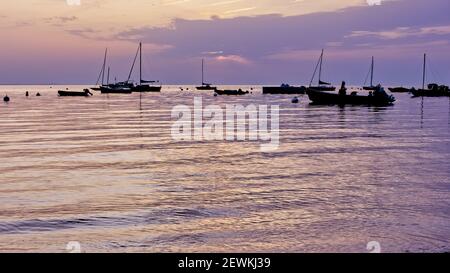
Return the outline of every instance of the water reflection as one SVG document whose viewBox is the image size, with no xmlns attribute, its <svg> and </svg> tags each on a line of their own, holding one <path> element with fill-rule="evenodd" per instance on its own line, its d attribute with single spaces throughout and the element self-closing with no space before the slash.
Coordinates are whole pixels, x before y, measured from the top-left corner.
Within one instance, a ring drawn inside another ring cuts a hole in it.
<svg viewBox="0 0 450 273">
<path fill-rule="evenodd" d="M 4 160 L 0 161 L 0 251 L 64 251 L 66 243 L 73 240 L 80 241 L 86 251 L 191 251 L 196 252 L 219 251 L 268 251 L 301 252 L 348 251 L 365 252 L 367 241 L 380 240 L 384 251 L 448 251 L 450 234 L 449 174 L 450 166 L 450 108 L 448 100 L 432 98 L 421 103 L 400 94 L 394 107 L 363 107 L 311 106 L 305 96 L 294 106 L 286 96 L 263 96 L 256 91 L 251 97 L 215 97 L 210 93 L 202 93 L 204 105 L 235 103 L 280 104 L 281 147 L 273 153 L 260 153 L 258 142 L 174 142 L 170 135 L 172 107 L 179 104 L 193 105 L 193 92 L 179 92 L 177 86 L 160 94 L 98 95 L 88 99 L 58 99 L 52 90 L 26 87 L 32 94 L 39 90 L 44 96 L 24 98 L 24 86 L 11 91 L 12 103 L 0 106 L 0 155 Z"/>
</svg>

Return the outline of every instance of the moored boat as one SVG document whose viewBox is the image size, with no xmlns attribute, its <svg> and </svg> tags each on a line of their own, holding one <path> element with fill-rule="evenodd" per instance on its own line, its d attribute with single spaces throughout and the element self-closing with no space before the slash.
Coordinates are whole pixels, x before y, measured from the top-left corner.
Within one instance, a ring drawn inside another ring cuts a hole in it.
<svg viewBox="0 0 450 273">
<path fill-rule="evenodd" d="M 219 95 L 244 95 L 249 94 L 249 91 L 244 91 L 240 89 L 238 90 L 216 90 L 215 93 Z"/>
<path fill-rule="evenodd" d="M 106 48 L 105 51 L 104 58 L 101 70 L 97 80 L 96 85 L 95 87 L 91 87 L 90 89 L 94 91 L 101 91 L 101 87 L 107 86 L 105 84 L 105 76 L 106 64 L 107 60 L 108 48 Z M 108 79 L 109 77 L 109 68 L 108 70 Z M 101 78 L 101 85 L 99 85 L 100 80 Z"/>
<path fill-rule="evenodd" d="M 427 85 L 427 90 L 425 87 L 426 83 L 427 55 L 428 54 L 424 54 L 423 65 L 423 75 L 422 88 L 417 90 L 415 89 L 411 90 L 413 97 L 439 97 L 450 96 L 450 94 L 449 87 L 444 85 L 439 85 L 435 83 Z"/>
<path fill-rule="evenodd" d="M 100 89 L 101 93 L 104 94 L 131 94 L 132 92 L 131 88 L 124 86 L 101 86 Z"/>
<path fill-rule="evenodd" d="M 357 105 L 380 106 L 387 106 L 391 105 L 395 102 L 395 98 L 387 94 L 381 86 L 377 86 L 377 88 L 374 92 L 370 92 L 368 96 L 357 95 L 357 92 L 352 92 L 351 94 L 347 94 L 345 86 L 345 82 L 343 82 L 342 86 L 338 93 L 334 93 L 309 89 L 307 92 L 309 98 L 313 104 L 326 105 Z"/>
<path fill-rule="evenodd" d="M 336 87 L 332 86 L 331 83 L 330 83 L 323 81 L 322 80 L 322 70 L 324 54 L 324 50 L 322 48 L 322 52 L 321 54 L 318 62 L 316 66 L 311 80 L 308 89 L 312 89 L 316 91 L 335 91 L 336 89 Z M 312 84 L 316 75 L 317 69 L 319 69 L 318 85 L 316 86 L 312 86 Z"/>
<path fill-rule="evenodd" d="M 426 87 L 429 89 L 412 89 L 411 92 L 414 97 L 437 97 L 450 96 L 449 86 L 435 84 L 433 83 L 434 84 L 430 84 Z"/>
<path fill-rule="evenodd" d="M 363 86 L 363 88 L 361 89 L 368 91 L 375 91 L 377 87 L 378 86 L 374 86 L 373 82 L 374 74 L 374 58 L 372 55 L 372 59 L 370 71 L 369 70 L 370 76 L 370 85 L 368 86 Z M 367 79 L 366 77 L 366 81 L 367 83 Z"/>
<path fill-rule="evenodd" d="M 139 72 L 139 83 L 135 85 L 131 84 L 129 88 L 130 88 L 132 92 L 161 92 L 163 86 L 159 85 L 154 85 L 155 83 L 159 83 L 159 81 L 153 81 L 143 80 L 142 75 L 142 43 L 139 43 L 139 47 L 131 69 L 127 83 L 129 83 L 133 70 L 136 60 L 138 52 L 140 57 L 139 60 L 140 65 Z"/>
<path fill-rule="evenodd" d="M 393 88 L 388 88 L 389 91 L 393 93 L 410 93 L 413 89 L 413 88 L 397 87 L 391 87 Z"/>
<path fill-rule="evenodd" d="M 307 88 L 303 86 L 299 87 L 291 86 L 287 84 L 282 84 L 281 86 L 275 87 L 267 87 L 269 86 L 263 87 L 263 94 L 305 94 Z"/>
<path fill-rule="evenodd" d="M 206 83 L 204 77 L 204 67 L 205 67 L 204 63 L 204 59 L 202 59 L 202 84 L 201 86 L 197 86 L 196 89 L 200 91 L 206 91 L 217 90 L 217 87 L 216 87 L 209 83 Z"/>
<path fill-rule="evenodd" d="M 60 90 L 58 91 L 58 95 L 61 96 L 79 97 L 88 97 L 94 95 L 88 90 L 90 89 L 85 89 L 82 91 L 74 91 L 64 90 L 66 91 Z"/>
</svg>

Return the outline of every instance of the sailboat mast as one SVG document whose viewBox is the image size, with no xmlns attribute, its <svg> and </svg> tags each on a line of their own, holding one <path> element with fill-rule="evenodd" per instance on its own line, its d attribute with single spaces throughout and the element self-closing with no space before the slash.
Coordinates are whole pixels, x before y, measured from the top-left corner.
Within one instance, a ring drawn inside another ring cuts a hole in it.
<svg viewBox="0 0 450 273">
<path fill-rule="evenodd" d="M 425 53 L 424 55 L 423 70 L 423 82 L 422 89 L 425 89 L 426 73 L 426 59 L 427 55 Z"/>
<path fill-rule="evenodd" d="M 142 42 L 140 42 L 140 85 L 142 85 Z"/>
<path fill-rule="evenodd" d="M 109 85 L 110 73 L 110 67 L 108 67 L 107 80 L 107 85 Z"/>
<path fill-rule="evenodd" d="M 322 49 L 322 52 L 320 57 L 319 76 L 319 85 L 318 83 L 319 87 L 321 85 L 321 81 L 322 67 L 323 61 L 324 49 Z"/>
<path fill-rule="evenodd" d="M 373 83 L 374 69 L 374 58 L 372 55 L 371 73 L 371 85 L 369 86 L 373 87 Z"/>
<path fill-rule="evenodd" d="M 105 72 L 106 68 L 106 64 L 107 56 L 108 48 L 106 48 L 104 57 L 104 61 L 102 71 L 102 85 L 104 85 Z"/>
<path fill-rule="evenodd" d="M 204 59 L 202 59 L 202 84 L 203 86 L 205 81 L 204 80 Z"/>
</svg>

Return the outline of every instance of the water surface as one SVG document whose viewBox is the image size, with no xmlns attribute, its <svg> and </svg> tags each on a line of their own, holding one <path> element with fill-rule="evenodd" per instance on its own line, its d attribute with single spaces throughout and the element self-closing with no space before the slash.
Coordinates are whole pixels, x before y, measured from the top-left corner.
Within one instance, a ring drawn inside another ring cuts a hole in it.
<svg viewBox="0 0 450 273">
<path fill-rule="evenodd" d="M 211 92 L 180 92 L 177 86 L 167 87 L 159 94 L 107 95 L 96 94 L 90 98 L 57 98 L 57 87 L 39 86 L 0 86 L 0 94 L 7 92 L 11 99 L 9 104 L 0 103 L 0 252 L 64 252 L 68 241 L 78 241 L 87 252 L 350 252 L 365 252 L 368 241 L 379 241 L 384 252 L 441 252 L 450 250 L 450 104 L 449 98 L 412 99 L 406 94 L 396 95 L 398 101 L 394 107 L 358 107 L 310 106 L 307 97 L 301 97 L 301 104 L 291 104 L 291 96 L 278 95 L 263 96 L 257 86 L 253 95 L 242 97 L 214 97 Z M 203 105 L 232 103 L 249 104 L 274 104 L 280 106 L 280 148 L 275 152 L 261 153 L 260 142 L 174 142 L 170 135 L 172 107 L 182 104 L 192 107 L 194 94 L 203 94 Z M 32 94 L 28 99 L 23 95 L 27 89 Z M 38 90 L 43 97 L 33 96 Z"/>
</svg>

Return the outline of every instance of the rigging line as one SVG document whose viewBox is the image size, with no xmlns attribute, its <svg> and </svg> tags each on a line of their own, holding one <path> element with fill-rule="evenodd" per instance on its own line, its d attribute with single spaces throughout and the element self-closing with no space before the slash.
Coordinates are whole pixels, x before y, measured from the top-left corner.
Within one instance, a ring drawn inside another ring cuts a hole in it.
<svg viewBox="0 0 450 273">
<path fill-rule="evenodd" d="M 364 82 L 364 87 L 366 85 L 369 77 L 371 73 L 370 69 L 369 72 L 368 72 Z"/>
<path fill-rule="evenodd" d="M 441 82 L 442 78 L 440 74 L 432 68 L 434 67 L 432 66 L 430 61 L 428 61 L 427 66 L 428 70 L 431 72 L 431 76 L 432 76 L 434 82 Z"/>
<path fill-rule="evenodd" d="M 99 83 L 103 73 L 103 69 L 104 69 L 102 65 L 102 68 L 98 77 L 97 81 L 95 85 L 97 86 Z"/>
<path fill-rule="evenodd" d="M 314 80 L 315 76 L 317 72 L 317 70 L 321 61 L 321 58 L 319 58 L 319 60 L 316 65 L 315 68 L 314 72 L 309 85 L 311 87 Z"/>
<path fill-rule="evenodd" d="M 127 82 L 129 82 L 132 75 L 132 73 L 134 69 L 135 64 L 139 53 L 140 48 L 139 46 L 135 56 L 130 72 L 128 77 Z"/>
</svg>

